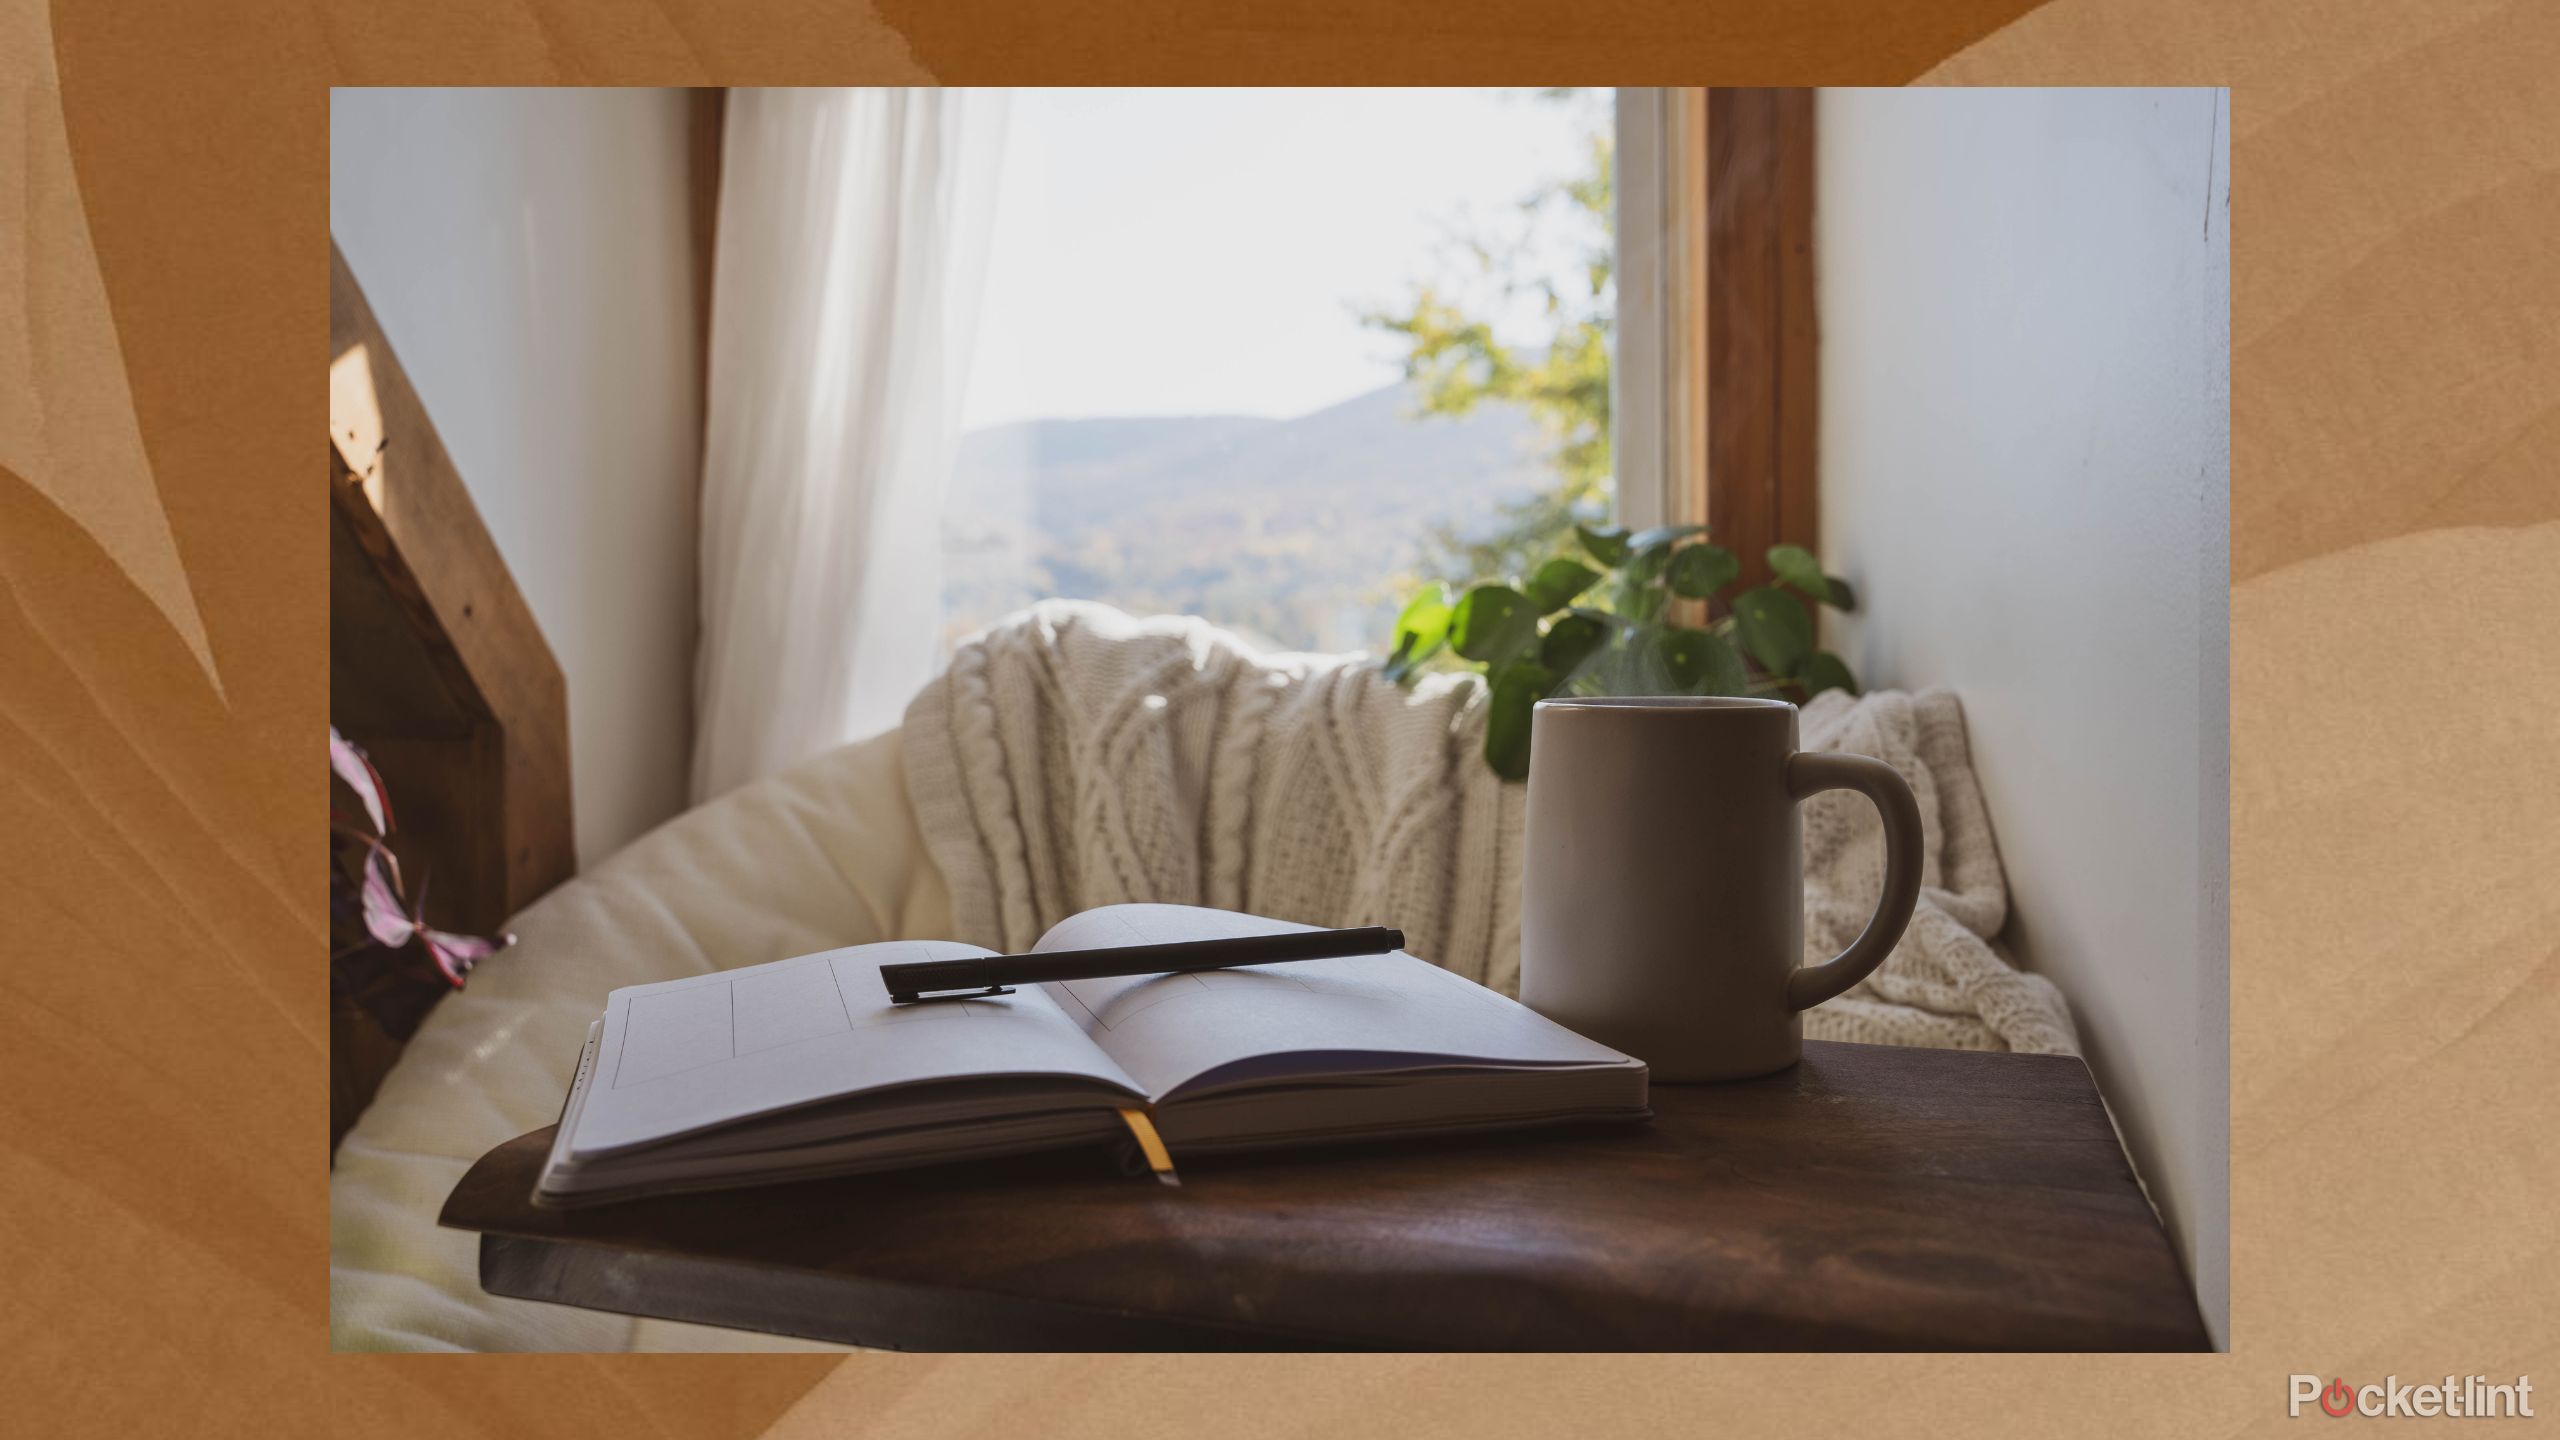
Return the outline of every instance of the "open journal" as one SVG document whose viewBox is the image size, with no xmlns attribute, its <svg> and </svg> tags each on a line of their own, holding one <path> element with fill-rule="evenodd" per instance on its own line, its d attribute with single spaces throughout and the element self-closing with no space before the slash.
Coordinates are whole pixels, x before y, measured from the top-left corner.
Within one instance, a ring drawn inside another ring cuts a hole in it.
<svg viewBox="0 0 2560 1440">
<path fill-rule="evenodd" d="M 1551 1022 L 1513 1001 L 1401 952 L 1181 974 L 1028 985 L 1007 996 L 893 1005 L 878 973 L 881 965 L 993 954 L 953 942 L 899 941 L 823 952 L 769 964 L 614 991 L 587 1039 L 536 1199 L 565 1206 L 680 1190 L 742 1186 L 1130 1138 L 1121 1110 L 1144 1110 L 1172 1155 L 1646 1116 L 1646 1066 Z M 1103 907 L 1062 920 L 1033 947 L 1040 952 L 1202 940 L 1309 928 L 1225 911 L 1144 904 Z"/>
</svg>

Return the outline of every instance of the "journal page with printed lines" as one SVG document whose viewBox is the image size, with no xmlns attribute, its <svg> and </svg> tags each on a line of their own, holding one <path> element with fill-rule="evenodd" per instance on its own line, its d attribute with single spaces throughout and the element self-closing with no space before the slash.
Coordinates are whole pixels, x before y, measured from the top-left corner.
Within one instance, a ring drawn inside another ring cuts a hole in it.
<svg viewBox="0 0 2560 1440">
<path fill-rule="evenodd" d="M 1041 987 L 1026 987 L 1007 997 L 893 1006 L 878 974 L 881 965 L 982 956 L 991 952 L 951 942 L 901 941 L 823 952 L 759 966 L 616 990 L 610 996 L 589 1095 L 578 1119 L 577 1154 L 590 1156 L 835 1097 L 941 1079 L 1072 1075 L 1134 1093 L 1140 1088 Z"/>
<path fill-rule="evenodd" d="M 1305 1079 L 1471 1063 L 1519 1067 L 1634 1064 L 1625 1056 L 1558 1026 L 1506 997 L 1402 952 L 1166 975 L 1057 982 L 1037 987 L 1157 1100 L 1215 1069 L 1234 1080 L 1243 1066 L 1252 1077 Z M 1160 904 L 1126 904 L 1086 911 L 1059 923 L 1033 948 L 1042 952 L 1210 939 L 1317 928 L 1219 910 Z"/>
</svg>

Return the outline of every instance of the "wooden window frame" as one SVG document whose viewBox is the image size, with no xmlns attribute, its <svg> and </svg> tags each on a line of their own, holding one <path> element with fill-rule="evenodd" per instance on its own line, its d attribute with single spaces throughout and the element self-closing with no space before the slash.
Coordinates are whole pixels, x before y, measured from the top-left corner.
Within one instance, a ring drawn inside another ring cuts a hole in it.
<svg viewBox="0 0 2560 1440">
<path fill-rule="evenodd" d="M 1616 520 L 1632 529 L 1705 520 L 1704 453 L 1705 270 L 1704 265 L 1704 90 L 1629 86 L 1615 91 L 1617 299 L 1611 379 Z"/>
<path fill-rule="evenodd" d="M 1744 585 L 1768 582 L 1767 549 L 1783 542 L 1818 551 L 1818 350 L 1813 267 L 1813 90 L 1715 87 L 1699 89 L 1622 89 L 1617 92 L 1619 295 L 1618 353 L 1613 379 L 1621 524 L 1701 523 L 1741 560 Z"/>
<path fill-rule="evenodd" d="M 1813 267 L 1813 90 L 1714 88 L 1705 94 L 1705 518 L 1717 540 L 1740 557 L 1744 584 L 1768 582 L 1767 550 L 1776 543 L 1796 544 L 1818 553 L 1818 350 Z"/>
</svg>

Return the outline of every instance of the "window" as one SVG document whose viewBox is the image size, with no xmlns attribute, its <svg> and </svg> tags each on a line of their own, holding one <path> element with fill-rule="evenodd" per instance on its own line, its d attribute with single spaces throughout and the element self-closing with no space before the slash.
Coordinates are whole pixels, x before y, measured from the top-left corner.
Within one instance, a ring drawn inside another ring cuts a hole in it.
<svg viewBox="0 0 2560 1440">
<path fill-rule="evenodd" d="M 1470 579 L 1505 567 L 1506 553 L 1542 559 L 1576 515 L 1599 517 L 1612 502 L 1611 332 L 1618 318 L 1610 182 L 1614 103 L 1611 91 L 1028 90 L 1015 92 L 959 450 L 944 527 L 947 636 L 957 639 L 1044 595 L 1099 599 L 1136 613 L 1192 612 L 1280 648 L 1342 650 L 1380 645 L 1405 594 L 1421 578 Z"/>
</svg>

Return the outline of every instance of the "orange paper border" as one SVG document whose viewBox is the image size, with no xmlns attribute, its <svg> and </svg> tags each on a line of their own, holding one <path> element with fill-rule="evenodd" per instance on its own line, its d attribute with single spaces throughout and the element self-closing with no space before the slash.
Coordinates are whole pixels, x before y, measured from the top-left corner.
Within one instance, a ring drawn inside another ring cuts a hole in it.
<svg viewBox="0 0 2560 1440">
<path fill-rule="evenodd" d="M 0 1227 L 9 1263 L 5 1392 L 29 1433 L 448 1434 L 1232 1434 L 1859 1433 L 2196 1434 L 2283 1427 L 2287 1374 L 2560 1373 L 2560 1252 L 2553 1247 L 2560 831 L 2549 783 L 2560 694 L 2547 626 L 2560 609 L 2560 357 L 2556 357 L 2560 11 L 2541 5 L 2075 0 L 1850 5 L 1846 0 L 1636 0 L 1599 6 L 1126 0 L 1034 7 L 973 0 L 325 0 L 6 2 L 0 32 L 9 176 L 0 192 L 0 469 L 0 913 L 9 920 L 0 995 Z M 2234 180 L 2232 1354 L 2190 1357 L 491 1357 L 468 1361 L 328 1355 L 317 738 L 325 710 L 325 548 L 312 488 L 325 326 L 327 88 L 333 84 L 1514 82 L 1579 76 L 1666 83 L 2230 84 Z"/>
</svg>

